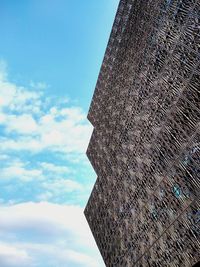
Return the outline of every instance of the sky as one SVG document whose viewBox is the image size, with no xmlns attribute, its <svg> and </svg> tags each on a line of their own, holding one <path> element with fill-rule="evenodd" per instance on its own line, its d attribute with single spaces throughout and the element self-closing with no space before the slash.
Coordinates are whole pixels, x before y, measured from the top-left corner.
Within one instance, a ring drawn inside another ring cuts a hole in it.
<svg viewBox="0 0 200 267">
<path fill-rule="evenodd" d="M 0 267 L 100 267 L 104 265 L 83 213 L 86 204 L 97 176 L 86 157 L 85 153 L 92 131 L 92 127 L 86 118 L 105 50 L 118 4 L 119 0 L 18 0 L 0 0 L 0 31 L 1 35 L 0 50 L 0 195 Z"/>
</svg>

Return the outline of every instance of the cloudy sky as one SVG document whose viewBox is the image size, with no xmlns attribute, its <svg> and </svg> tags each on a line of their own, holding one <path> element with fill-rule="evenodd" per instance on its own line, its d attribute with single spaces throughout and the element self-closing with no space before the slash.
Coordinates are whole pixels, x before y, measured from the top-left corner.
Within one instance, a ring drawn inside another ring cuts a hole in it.
<svg viewBox="0 0 200 267">
<path fill-rule="evenodd" d="M 119 0 L 18 0 L 0 0 L 0 31 L 1 35 L 0 50 L 0 199 L 0 267 L 99 267 L 104 266 L 84 216 L 83 211 L 95 181 L 96 177 L 85 155 L 85 151 L 93 128 L 86 119 L 87 113 L 110 32 Z"/>
</svg>

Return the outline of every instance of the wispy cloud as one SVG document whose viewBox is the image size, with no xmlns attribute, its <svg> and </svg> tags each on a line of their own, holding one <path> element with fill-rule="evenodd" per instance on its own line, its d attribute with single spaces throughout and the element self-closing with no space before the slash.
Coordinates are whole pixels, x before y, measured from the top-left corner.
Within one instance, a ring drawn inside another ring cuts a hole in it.
<svg viewBox="0 0 200 267">
<path fill-rule="evenodd" d="M 30 84 L 31 87 L 37 90 L 41 90 L 42 89 L 43 90 L 48 88 L 50 86 L 44 82 L 37 82 L 31 81 Z"/>
<path fill-rule="evenodd" d="M 1 169 L 1 180 L 5 180 L 16 179 L 20 180 L 24 182 L 30 181 L 36 179 L 40 179 L 38 180 L 44 179 L 44 177 L 42 171 L 39 169 L 34 169 L 27 166 L 24 162 L 18 160 L 16 161 L 12 161 L 12 162 L 9 166 L 2 168 Z"/>
<path fill-rule="evenodd" d="M 64 192 L 71 192 L 75 190 L 81 190 L 82 188 L 81 184 L 75 181 L 67 179 L 58 179 L 51 182 L 46 182 L 42 183 L 42 186 L 46 189 L 58 194 L 60 193 L 60 194 Z"/>
<path fill-rule="evenodd" d="M 49 102 L 49 99 L 44 97 L 44 92 L 40 90 L 34 91 L 29 88 L 20 87 L 7 80 L 6 68 L 0 67 L 0 125 L 4 128 L 5 136 L 0 139 L 1 150 L 23 150 L 37 153 L 46 149 L 52 151 L 64 153 L 71 152 L 76 152 L 81 153 L 85 151 L 92 128 L 86 120 L 86 114 L 82 111 L 80 107 L 75 106 L 61 107 L 59 98 L 52 106 Z M 8 136 L 14 133 L 15 136 L 11 138 Z"/>
<path fill-rule="evenodd" d="M 66 196 L 67 193 L 71 193 L 77 191 L 79 194 L 80 196 L 81 191 L 84 191 L 83 185 L 82 184 L 72 180 L 68 179 L 64 179 L 60 178 L 60 179 L 47 180 L 41 183 L 41 187 L 43 190 L 43 192 L 37 196 L 37 199 L 40 200 L 47 200 L 56 199 L 63 196 Z"/>
<path fill-rule="evenodd" d="M 65 266 L 74 267 L 99 267 L 103 265 L 98 253 L 95 243 L 83 214 L 83 210 L 81 206 L 87 199 L 92 186 L 91 177 L 91 169 L 86 161 L 85 151 L 91 134 L 92 128 L 86 119 L 86 115 L 80 107 L 72 105 L 68 98 L 61 99 L 47 94 L 48 86 L 44 83 L 31 82 L 28 88 L 9 81 L 5 62 L 0 62 L 0 170 L 1 174 L 0 181 L 1 188 L 0 209 L 0 267 L 45 267 Z"/>
<path fill-rule="evenodd" d="M 51 172 L 62 175 L 62 174 L 66 174 L 71 172 L 71 171 L 68 167 L 64 166 L 57 165 L 52 163 L 45 162 L 41 162 L 40 165 L 44 171 L 49 172 Z"/>
</svg>

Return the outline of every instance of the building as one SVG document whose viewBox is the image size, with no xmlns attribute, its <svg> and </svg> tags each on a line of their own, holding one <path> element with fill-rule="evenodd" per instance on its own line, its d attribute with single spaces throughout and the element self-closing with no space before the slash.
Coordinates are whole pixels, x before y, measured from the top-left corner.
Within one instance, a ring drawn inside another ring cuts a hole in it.
<svg viewBox="0 0 200 267">
<path fill-rule="evenodd" d="M 98 176 L 85 210 L 85 215 L 106 265 L 111 267 L 166 267 L 187 267 L 192 266 L 200 260 L 200 81 L 200 0 L 121 0 L 118 9 L 102 65 L 89 111 L 88 118 L 94 127 L 87 153 L 89 159 Z"/>
</svg>

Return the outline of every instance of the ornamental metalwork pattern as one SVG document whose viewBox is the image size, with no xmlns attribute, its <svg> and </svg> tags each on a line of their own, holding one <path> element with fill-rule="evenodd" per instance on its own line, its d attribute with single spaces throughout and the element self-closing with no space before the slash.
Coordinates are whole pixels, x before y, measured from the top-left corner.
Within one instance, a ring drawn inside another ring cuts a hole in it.
<svg viewBox="0 0 200 267">
<path fill-rule="evenodd" d="M 93 133 L 87 151 L 87 155 L 98 176 L 85 210 L 85 215 L 106 265 L 112 267 L 167 267 L 192 266 L 200 260 L 200 104 L 200 0 L 121 0 L 118 9 L 102 65 L 89 111 L 88 118 L 94 127 Z"/>
</svg>

